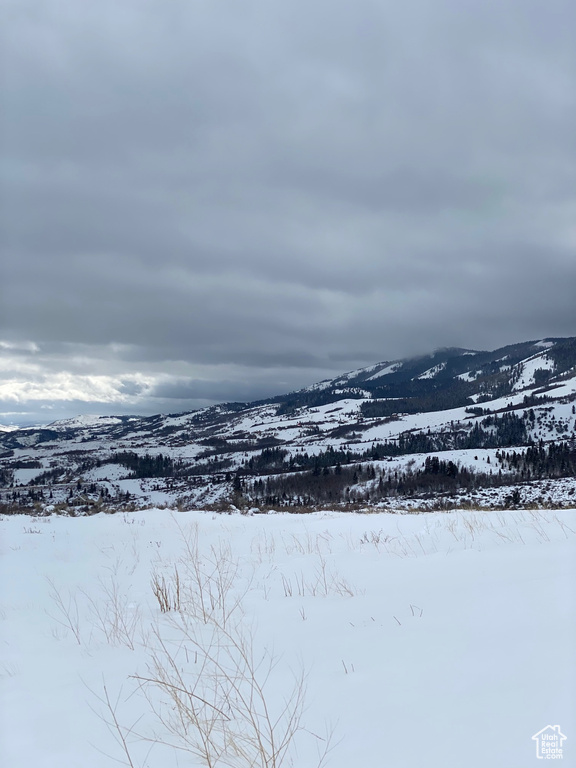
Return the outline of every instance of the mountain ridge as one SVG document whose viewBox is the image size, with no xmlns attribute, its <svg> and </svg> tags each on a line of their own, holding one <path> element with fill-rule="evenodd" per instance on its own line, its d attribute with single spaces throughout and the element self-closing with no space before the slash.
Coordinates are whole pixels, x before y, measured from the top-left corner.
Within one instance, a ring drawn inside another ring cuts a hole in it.
<svg viewBox="0 0 576 768">
<path fill-rule="evenodd" d="M 406 492 L 448 494 L 481 487 L 498 488 L 518 482 L 553 480 L 569 484 L 576 472 L 576 337 L 548 338 L 509 345 L 490 352 L 446 347 L 426 355 L 377 363 L 290 393 L 250 403 L 224 403 L 186 413 L 146 416 L 84 416 L 57 421 L 43 427 L 0 432 L 0 502 L 19 506 L 62 504 L 84 497 L 87 509 L 104 500 L 117 508 L 129 503 L 160 503 L 198 506 L 231 502 L 246 504 L 351 503 L 361 500 L 382 503 L 407 498 Z M 511 450 L 523 459 L 501 458 Z"/>
</svg>

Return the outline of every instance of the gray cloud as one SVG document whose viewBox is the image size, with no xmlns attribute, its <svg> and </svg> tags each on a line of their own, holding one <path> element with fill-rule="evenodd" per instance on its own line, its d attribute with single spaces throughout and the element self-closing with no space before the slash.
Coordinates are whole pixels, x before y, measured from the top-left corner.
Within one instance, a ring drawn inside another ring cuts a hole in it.
<svg viewBox="0 0 576 768">
<path fill-rule="evenodd" d="M 1 135 L 2 250 L 0 340 L 38 344 L 38 351 L 4 349 L 5 414 L 15 405 L 30 410 L 30 381 L 54 394 L 54 376 L 69 374 L 58 409 L 108 402 L 77 397 L 90 376 L 106 376 L 118 409 L 160 410 L 170 401 L 184 408 L 216 399 L 246 399 L 294 388 L 352 367 L 450 345 L 485 348 L 527 338 L 575 334 L 576 245 L 575 148 L 576 97 L 575 8 L 571 0 L 511 0 L 504 5 L 491 0 L 332 3 L 179 2 L 103 2 L 83 8 L 70 1 L 4 0 L 5 27 Z M 29 369 L 14 369 L 15 356 L 27 358 Z"/>
</svg>

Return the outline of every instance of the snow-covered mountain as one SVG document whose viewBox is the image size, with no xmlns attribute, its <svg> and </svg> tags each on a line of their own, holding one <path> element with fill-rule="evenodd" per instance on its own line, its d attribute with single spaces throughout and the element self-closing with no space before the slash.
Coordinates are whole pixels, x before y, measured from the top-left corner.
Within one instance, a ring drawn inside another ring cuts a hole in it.
<svg viewBox="0 0 576 768">
<path fill-rule="evenodd" d="M 46 427 L 0 433 L 0 497 L 9 505 L 76 503 L 84 507 L 96 504 L 159 503 L 203 506 L 226 501 L 252 505 L 374 503 L 417 505 L 479 494 L 478 504 L 508 501 L 521 483 L 524 502 L 551 503 L 559 487 L 563 496 L 573 494 L 576 459 L 576 338 L 551 338 L 508 346 L 491 352 L 456 349 L 437 350 L 429 356 L 379 363 L 264 402 L 224 404 L 189 413 L 153 416 L 83 417 L 56 422 Z M 555 480 L 552 496 L 543 483 Z"/>
<path fill-rule="evenodd" d="M 450 399 L 453 405 L 466 404 L 467 399 L 485 400 L 545 384 L 552 379 L 574 370 L 576 363 L 576 338 L 563 339 L 548 339 L 511 345 L 492 352 L 484 352 L 455 348 L 437 350 L 430 355 L 395 361 L 386 361 L 339 376 L 274 400 L 297 405 L 320 404 L 347 396 L 379 399 L 392 397 L 406 399 L 410 411 L 425 410 L 436 410 L 444 405 L 442 400 Z M 422 402 L 436 396 L 436 403 Z M 442 401 L 438 397 L 441 393 Z"/>
</svg>

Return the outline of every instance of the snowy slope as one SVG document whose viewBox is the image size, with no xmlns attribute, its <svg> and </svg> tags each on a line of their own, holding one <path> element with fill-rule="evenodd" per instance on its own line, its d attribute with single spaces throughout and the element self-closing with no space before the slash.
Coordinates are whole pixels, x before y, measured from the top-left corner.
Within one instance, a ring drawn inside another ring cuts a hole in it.
<svg viewBox="0 0 576 768">
<path fill-rule="evenodd" d="M 529 359 L 517 366 L 518 378 L 513 387 L 514 391 L 519 391 L 536 384 L 534 379 L 536 371 L 540 370 L 547 371 L 554 371 L 554 362 L 544 353 Z"/>
<path fill-rule="evenodd" d="M 241 633 L 259 661 L 271 653 L 275 666 L 268 684 L 264 682 L 265 665 L 255 672 L 274 718 L 291 698 L 295 672 L 307 671 L 301 729 L 289 747 L 284 766 L 312 768 L 333 732 L 326 766 L 432 766 L 478 768 L 537 764 L 533 735 L 551 723 L 568 735 L 562 765 L 574 765 L 576 753 L 570 738 L 576 712 L 573 693 L 576 680 L 573 640 L 576 630 L 576 509 L 559 513 L 514 511 L 497 514 L 466 512 L 438 515 L 357 515 L 326 513 L 309 515 L 227 516 L 150 510 L 129 515 L 99 515 L 88 519 L 0 517 L 0 577 L 12 587 L 2 598 L 2 651 L 0 759 L 11 768 L 78 766 L 93 768 L 129 762 L 120 735 L 135 766 L 202 766 L 188 751 L 198 731 L 188 722 L 188 743 L 175 720 L 173 733 L 151 708 L 169 715 L 170 691 L 133 677 L 158 679 L 158 664 L 169 675 L 174 660 L 180 687 L 207 697 L 213 689 L 202 662 L 218 632 L 219 612 L 204 620 L 196 612 L 193 561 L 205 578 L 203 590 L 215 587 L 214 574 L 235 574 L 222 593 L 230 615 L 227 632 L 233 641 Z M 181 611 L 161 612 L 150 582 L 161 577 L 171 586 L 176 568 L 180 572 Z M 249 725 L 231 698 L 223 699 L 224 679 L 219 694 L 209 700 L 222 712 L 222 727 L 248 734 Z M 234 664 L 235 653 L 220 654 Z"/>
</svg>

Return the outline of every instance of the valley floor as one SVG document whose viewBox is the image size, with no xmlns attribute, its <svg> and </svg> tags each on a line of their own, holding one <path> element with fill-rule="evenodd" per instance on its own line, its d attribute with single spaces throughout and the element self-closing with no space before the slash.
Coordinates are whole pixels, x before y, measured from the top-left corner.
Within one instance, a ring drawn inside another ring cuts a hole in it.
<svg viewBox="0 0 576 768">
<path fill-rule="evenodd" d="M 536 732 L 557 724 L 564 735 L 562 766 L 576 766 L 576 510 L 459 511 L 416 514 L 318 512 L 304 516 L 281 513 L 250 516 L 150 509 L 80 518 L 13 516 L 0 517 L 0 703 L 1 709 L 0 762 L 11 768 L 98 768 L 120 764 L 143 768 L 180 768 L 206 765 L 197 750 L 213 755 L 219 746 L 244 751 L 235 761 L 216 765 L 249 765 L 248 756 L 263 758 L 281 738 L 282 712 L 293 715 L 283 758 L 275 767 L 312 768 L 320 763 L 330 768 L 474 768 L 538 766 Z"/>
</svg>

